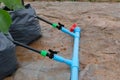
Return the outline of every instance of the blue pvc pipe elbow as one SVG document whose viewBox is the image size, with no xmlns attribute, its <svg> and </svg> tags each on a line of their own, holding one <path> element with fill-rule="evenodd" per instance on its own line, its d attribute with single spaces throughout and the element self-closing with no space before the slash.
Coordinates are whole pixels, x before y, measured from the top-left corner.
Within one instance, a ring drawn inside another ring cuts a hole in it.
<svg viewBox="0 0 120 80">
<path fill-rule="evenodd" d="M 76 35 L 74 33 L 69 31 L 69 30 L 64 27 L 62 27 L 61 30 L 63 32 L 70 35 L 70 36 L 74 37 Z"/>
</svg>

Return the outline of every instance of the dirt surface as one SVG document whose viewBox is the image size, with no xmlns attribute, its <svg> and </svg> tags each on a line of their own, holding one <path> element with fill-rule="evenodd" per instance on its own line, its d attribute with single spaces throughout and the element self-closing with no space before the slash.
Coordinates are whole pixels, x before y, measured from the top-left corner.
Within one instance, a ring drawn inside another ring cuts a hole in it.
<svg viewBox="0 0 120 80">
<path fill-rule="evenodd" d="M 99 3 L 79 2 L 49 2 L 31 2 L 30 4 L 34 7 L 38 15 L 53 22 L 59 22 L 63 23 L 68 29 L 73 23 L 77 23 L 79 27 L 80 26 L 82 30 L 81 34 L 80 51 L 79 55 L 80 59 L 80 68 L 81 66 L 80 73 L 80 79 L 78 80 L 120 80 L 120 28 L 120 3 Z M 20 67 L 13 76 L 10 77 L 4 80 L 69 80 L 70 78 L 70 72 L 69 67 L 63 64 L 50 60 L 51 59 L 41 57 L 40 55 L 33 52 L 20 47 L 17 47 L 17 54 L 18 60 L 20 64 Z M 54 29 L 50 26 L 42 22 L 40 22 L 42 26 L 41 28 L 42 28 L 43 37 L 30 45 L 31 46 L 35 48 L 40 50 L 42 49 L 49 50 L 47 49 L 52 49 L 62 52 L 58 54 L 61 55 L 67 58 L 71 58 L 72 54 L 73 39 L 69 36 L 63 33 L 56 29 Z"/>
</svg>

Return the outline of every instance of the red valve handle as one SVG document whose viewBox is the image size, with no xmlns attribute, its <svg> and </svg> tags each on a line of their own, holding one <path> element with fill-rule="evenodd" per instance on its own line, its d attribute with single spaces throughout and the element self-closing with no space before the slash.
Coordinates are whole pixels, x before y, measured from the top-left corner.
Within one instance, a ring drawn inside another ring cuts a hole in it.
<svg viewBox="0 0 120 80">
<path fill-rule="evenodd" d="M 76 22 L 75 24 L 72 25 L 70 29 L 70 33 L 71 31 L 72 33 L 77 26 Z"/>
</svg>

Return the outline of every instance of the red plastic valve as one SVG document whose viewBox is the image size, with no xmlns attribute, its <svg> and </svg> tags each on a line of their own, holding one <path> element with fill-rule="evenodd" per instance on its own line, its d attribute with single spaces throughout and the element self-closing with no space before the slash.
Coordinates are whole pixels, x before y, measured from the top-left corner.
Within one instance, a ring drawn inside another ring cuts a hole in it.
<svg viewBox="0 0 120 80">
<path fill-rule="evenodd" d="M 72 25 L 70 29 L 70 33 L 71 31 L 72 33 L 77 26 L 76 22 L 75 24 Z"/>
</svg>

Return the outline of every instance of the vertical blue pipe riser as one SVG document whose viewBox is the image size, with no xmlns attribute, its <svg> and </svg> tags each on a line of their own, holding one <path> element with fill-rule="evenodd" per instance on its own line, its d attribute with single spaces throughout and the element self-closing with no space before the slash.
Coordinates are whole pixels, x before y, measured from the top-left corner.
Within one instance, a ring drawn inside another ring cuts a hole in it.
<svg viewBox="0 0 120 80">
<path fill-rule="evenodd" d="M 67 28 L 62 27 L 61 31 L 65 33 L 70 35 L 70 36 L 74 37 L 74 42 L 73 55 L 72 60 L 66 59 L 65 58 L 58 55 L 54 55 L 54 56 L 53 60 L 64 63 L 70 66 L 71 70 L 71 80 L 78 80 L 79 66 L 79 47 L 80 35 L 81 29 L 78 27 L 75 28 L 74 33 L 69 31 L 70 30 L 65 29 Z"/>
<path fill-rule="evenodd" d="M 71 72 L 71 80 L 78 80 L 79 70 L 79 47 L 80 33 L 81 31 L 79 27 L 76 27 L 74 31 L 75 34 L 74 41 L 73 56 L 72 59 Z"/>
</svg>

